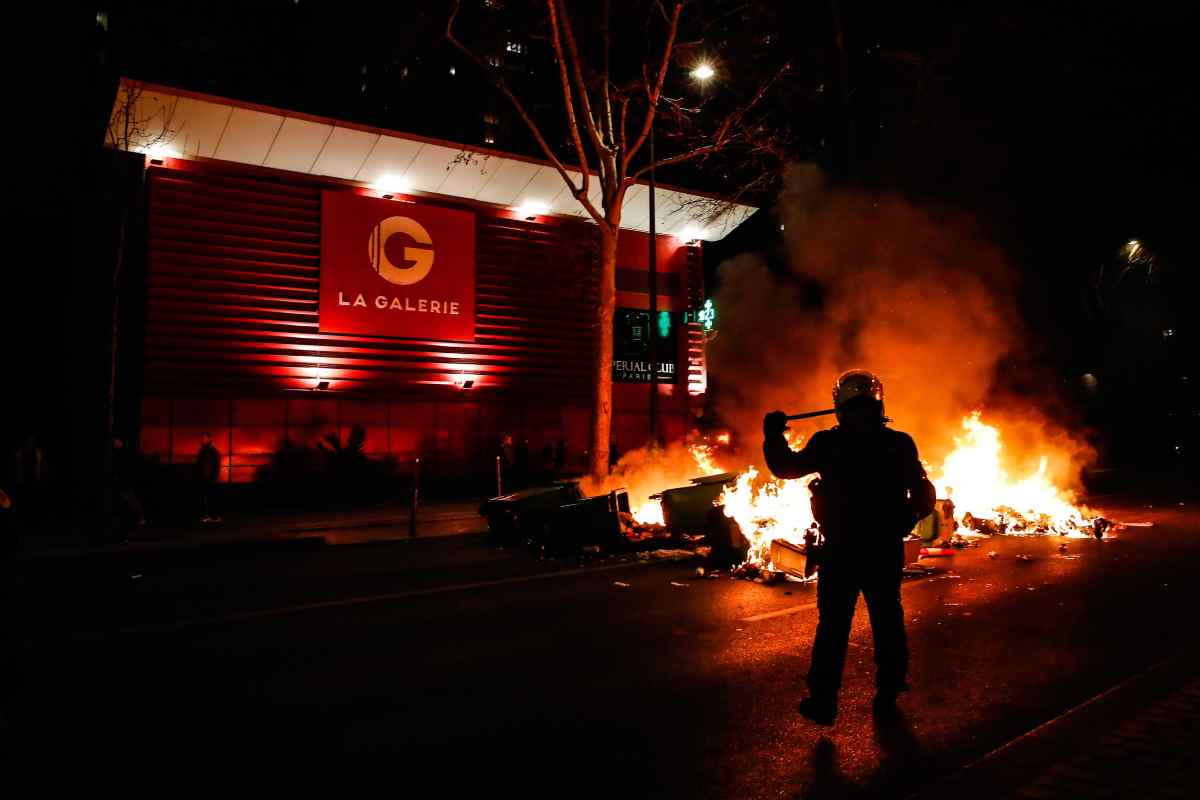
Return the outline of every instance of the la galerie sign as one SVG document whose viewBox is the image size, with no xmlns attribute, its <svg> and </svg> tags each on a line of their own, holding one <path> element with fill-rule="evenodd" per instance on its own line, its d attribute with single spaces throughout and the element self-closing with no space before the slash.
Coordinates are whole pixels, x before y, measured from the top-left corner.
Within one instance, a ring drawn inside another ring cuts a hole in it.
<svg viewBox="0 0 1200 800">
<path fill-rule="evenodd" d="M 475 218 L 470 212 L 371 198 L 347 192 L 322 191 L 321 264 L 319 307 L 319 331 L 461 341 L 474 341 L 475 313 Z"/>
</svg>

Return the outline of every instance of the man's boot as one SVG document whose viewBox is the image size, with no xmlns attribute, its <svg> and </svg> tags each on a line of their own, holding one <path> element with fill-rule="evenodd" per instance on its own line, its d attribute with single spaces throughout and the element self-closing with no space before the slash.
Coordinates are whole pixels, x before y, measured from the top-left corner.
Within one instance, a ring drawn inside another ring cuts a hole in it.
<svg viewBox="0 0 1200 800">
<path fill-rule="evenodd" d="M 837 704 L 836 699 L 814 695 L 802 699 L 798 705 L 798 710 L 801 715 L 818 725 L 825 726 L 833 726 L 837 713 Z"/>
</svg>

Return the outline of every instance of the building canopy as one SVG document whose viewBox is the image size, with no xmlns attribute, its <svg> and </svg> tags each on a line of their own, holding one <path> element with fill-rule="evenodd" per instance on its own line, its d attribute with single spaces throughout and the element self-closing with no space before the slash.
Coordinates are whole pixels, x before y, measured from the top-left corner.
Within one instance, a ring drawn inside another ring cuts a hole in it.
<svg viewBox="0 0 1200 800">
<path fill-rule="evenodd" d="M 533 214 L 591 219 L 550 163 L 495 151 L 175 89 L 123 80 L 115 101 L 107 144 L 164 158 L 212 159 L 356 182 L 399 195 L 436 195 L 528 211 Z M 719 241 L 755 211 L 754 207 L 660 184 L 655 192 L 655 232 L 690 240 Z M 627 189 L 621 223 L 623 229 L 649 232 L 647 185 L 641 181 Z M 601 188 L 598 180 L 590 181 L 589 199 L 599 208 Z"/>
</svg>

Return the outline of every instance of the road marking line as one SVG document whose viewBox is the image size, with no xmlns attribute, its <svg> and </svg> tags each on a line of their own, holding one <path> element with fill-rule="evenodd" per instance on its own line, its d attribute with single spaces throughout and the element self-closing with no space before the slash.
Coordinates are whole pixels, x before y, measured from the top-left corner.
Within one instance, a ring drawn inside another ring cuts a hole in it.
<svg viewBox="0 0 1200 800">
<path fill-rule="evenodd" d="M 817 605 L 816 601 L 804 604 L 798 605 L 775 611 L 743 618 L 740 619 L 741 622 L 755 622 L 763 620 L 792 614 L 807 610 L 815 609 Z"/>
<path fill-rule="evenodd" d="M 807 610 L 815 609 L 818 603 L 814 602 L 792 606 L 779 610 L 743 618 L 740 619 L 741 622 L 755 622 L 763 620 L 792 614 Z M 902 584 L 902 593 L 905 586 L 911 585 L 915 585 L 915 581 Z M 942 577 L 953 577 L 958 578 L 958 575 L 948 573 Z"/>
<path fill-rule="evenodd" d="M 200 626 L 259 619 L 308 611 L 354 606 L 462 591 L 523 583 L 558 577 L 585 575 L 623 569 L 642 567 L 655 564 L 676 563 L 686 559 L 658 559 L 651 561 L 639 561 L 585 568 L 572 569 L 431 588 L 346 598 L 335 600 L 239 612 L 217 617 L 196 618 L 174 622 L 132 626 L 118 629 L 118 634 L 131 634 L 172 632 Z"/>
</svg>

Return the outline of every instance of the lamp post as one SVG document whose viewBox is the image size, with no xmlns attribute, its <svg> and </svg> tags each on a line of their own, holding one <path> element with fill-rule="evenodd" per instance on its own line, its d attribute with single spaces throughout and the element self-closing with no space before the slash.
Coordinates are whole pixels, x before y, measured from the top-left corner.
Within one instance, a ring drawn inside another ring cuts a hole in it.
<svg viewBox="0 0 1200 800">
<path fill-rule="evenodd" d="M 656 160 L 655 151 L 655 114 L 652 118 L 649 134 L 649 154 L 650 168 L 648 180 L 648 206 L 649 210 L 648 231 L 649 236 L 648 255 L 649 287 L 647 332 L 649 341 L 650 380 L 649 393 L 649 442 L 652 447 L 659 446 L 658 415 L 658 354 L 657 271 L 656 210 L 655 206 L 656 180 L 654 166 Z M 704 84 L 715 75 L 715 70 L 707 62 L 700 62 L 688 73 L 695 81 Z"/>
</svg>

